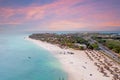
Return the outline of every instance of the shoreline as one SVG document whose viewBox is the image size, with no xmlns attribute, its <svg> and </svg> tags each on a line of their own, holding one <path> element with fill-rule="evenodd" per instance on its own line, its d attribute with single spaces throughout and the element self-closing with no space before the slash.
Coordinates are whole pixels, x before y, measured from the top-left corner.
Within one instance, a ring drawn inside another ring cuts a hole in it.
<svg viewBox="0 0 120 80">
<path fill-rule="evenodd" d="M 111 80 L 113 79 L 113 75 L 109 73 L 106 69 L 106 74 L 109 76 L 102 75 L 105 74 L 99 71 L 99 67 L 95 65 L 95 63 L 97 64 L 100 62 L 98 61 L 91 56 L 92 52 L 92 51 L 90 52 L 86 50 L 82 50 L 81 52 L 81 50 L 67 49 L 63 49 L 59 47 L 56 45 L 55 45 L 45 42 L 38 40 L 32 39 L 28 37 L 25 38 L 25 39 L 32 42 L 37 45 L 47 50 L 55 56 L 59 61 L 62 65 L 63 70 L 67 73 L 68 77 L 68 80 Z M 115 66 L 120 67 L 120 65 L 113 63 Z M 99 52 L 95 51 L 96 54 L 98 55 Z M 105 58 L 103 57 L 100 59 L 102 60 Z M 74 53 L 75 54 L 70 54 L 70 53 Z M 106 58 L 107 60 L 112 61 L 110 60 Z M 92 59 L 92 60 L 90 59 L 91 57 Z"/>
</svg>

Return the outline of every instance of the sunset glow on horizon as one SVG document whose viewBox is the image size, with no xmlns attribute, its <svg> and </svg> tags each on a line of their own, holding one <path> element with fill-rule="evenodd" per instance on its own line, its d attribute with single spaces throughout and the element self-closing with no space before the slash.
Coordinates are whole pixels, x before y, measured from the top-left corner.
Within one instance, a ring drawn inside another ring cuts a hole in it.
<svg viewBox="0 0 120 80">
<path fill-rule="evenodd" d="M 120 31 L 120 0 L 21 0 L 0 0 L 0 32 L 1 30 L 3 31 L 8 29 L 12 31 L 13 30 L 35 31 L 76 31 L 104 31 L 102 30 L 109 31 Z"/>
</svg>

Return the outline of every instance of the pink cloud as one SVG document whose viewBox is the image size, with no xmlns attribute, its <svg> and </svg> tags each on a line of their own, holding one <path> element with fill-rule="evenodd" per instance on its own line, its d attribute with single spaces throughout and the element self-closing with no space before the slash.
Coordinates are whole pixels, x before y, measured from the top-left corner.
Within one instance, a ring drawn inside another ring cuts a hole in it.
<svg viewBox="0 0 120 80">
<path fill-rule="evenodd" d="M 20 8 L 13 8 L 15 9 L 11 8 L 0 8 L 0 12 L 1 10 L 0 15 L 1 15 L 0 17 L 4 18 L 5 19 L 4 22 L 5 20 L 7 24 L 8 21 L 8 24 L 11 19 L 11 17 L 14 18 L 16 18 L 16 15 L 23 15 L 19 18 L 16 19 L 22 19 L 18 21 L 22 22 L 25 21 L 36 20 L 43 19 L 45 16 L 50 14 L 53 13 L 56 15 L 62 15 L 62 14 L 66 15 L 66 12 L 69 12 L 69 6 L 77 3 L 81 1 L 84 1 L 82 0 L 74 0 L 76 1 L 72 0 L 64 0 L 66 1 L 62 0 L 59 0 L 53 3 L 41 6 L 40 6 L 34 4 L 30 6 L 23 8 L 24 7 Z M 63 11 L 61 12 L 57 12 L 59 11 L 57 10 Z M 63 12 L 64 11 L 64 14 Z"/>
<path fill-rule="evenodd" d="M 120 26 L 120 19 L 119 19 L 115 16 L 118 15 L 116 11 L 117 10 L 110 10 L 102 11 L 96 10 L 100 8 L 99 7 L 95 7 L 96 4 L 94 3 L 91 5 L 87 4 L 78 6 L 73 6 L 79 3 L 84 3 L 86 1 L 90 1 L 88 0 L 59 0 L 52 3 L 40 6 L 36 4 L 33 4 L 27 7 L 15 8 L 0 8 L 0 18 L 3 18 L 0 20 L 0 24 L 21 24 L 28 23 L 36 21 L 42 21 L 44 19 L 46 20 L 46 24 L 41 24 L 38 26 L 44 26 L 49 29 L 52 30 L 68 30 L 79 29 L 86 28 L 91 29 L 89 28 L 101 29 L 101 30 L 105 27 L 99 27 L 101 26 Z M 50 18 L 46 18 L 46 16 L 50 16 Z M 39 28 L 41 27 L 37 27 L 35 28 Z M 98 27 L 96 27 L 97 25 Z M 89 27 L 90 26 L 92 27 Z"/>
<path fill-rule="evenodd" d="M 69 21 L 58 21 L 54 22 L 51 22 L 48 27 L 50 30 L 73 30 L 78 28 L 83 27 L 83 24 L 74 22 L 72 21 L 73 22 Z"/>
</svg>

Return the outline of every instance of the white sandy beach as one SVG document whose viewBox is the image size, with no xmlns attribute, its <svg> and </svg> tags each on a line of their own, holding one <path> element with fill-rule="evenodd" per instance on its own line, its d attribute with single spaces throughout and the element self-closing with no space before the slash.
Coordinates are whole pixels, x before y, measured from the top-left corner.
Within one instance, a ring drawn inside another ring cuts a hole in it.
<svg viewBox="0 0 120 80">
<path fill-rule="evenodd" d="M 98 53 L 100 52 L 96 51 L 89 51 L 85 50 L 83 51 L 79 50 L 67 49 L 62 49 L 59 47 L 55 45 L 49 44 L 51 43 L 44 42 L 37 40 L 32 39 L 30 38 L 26 38 L 26 40 L 28 40 L 49 51 L 60 61 L 62 65 L 64 70 L 68 73 L 68 80 L 116 80 L 113 77 L 114 77 L 113 74 L 109 73 L 111 72 L 106 69 L 108 68 L 104 68 L 105 63 L 107 65 L 105 62 L 106 61 L 111 63 L 112 65 L 113 66 L 109 69 L 114 71 L 115 66 L 116 67 L 120 70 L 120 65 L 117 65 L 119 64 L 113 62 L 112 60 L 108 58 L 104 55 Z M 99 66 L 102 67 L 104 72 L 102 74 L 101 68 L 99 68 Z M 113 72 L 116 74 L 120 76 L 119 72 L 119 70 L 117 74 L 117 72 Z M 72 52 L 75 54 L 70 54 L 67 52 Z M 107 75 L 107 76 L 103 74 L 105 72 Z M 92 59 L 89 58 L 91 57 Z M 116 79 L 119 80 L 120 80 L 120 79 Z M 104 66 L 103 64 L 104 62 Z M 98 66 L 96 66 L 97 64 Z M 87 53 L 89 54 L 86 54 Z"/>
</svg>

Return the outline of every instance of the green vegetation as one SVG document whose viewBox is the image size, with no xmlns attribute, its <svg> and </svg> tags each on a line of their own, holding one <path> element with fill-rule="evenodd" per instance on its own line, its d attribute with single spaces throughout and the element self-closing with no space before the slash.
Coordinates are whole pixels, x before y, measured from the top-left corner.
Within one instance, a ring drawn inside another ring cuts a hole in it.
<svg viewBox="0 0 120 80">
<path fill-rule="evenodd" d="M 99 47 L 97 43 L 92 43 L 94 44 L 88 45 L 88 49 L 91 49 L 94 50 L 92 49 L 99 50 Z"/>
<path fill-rule="evenodd" d="M 116 52 L 116 53 L 120 53 L 120 41 L 112 40 L 106 40 L 106 42 L 104 44 L 110 49 Z"/>
<path fill-rule="evenodd" d="M 63 48 L 63 47 L 67 47 L 76 49 L 83 50 L 85 49 L 90 45 L 87 40 L 84 39 L 80 36 L 82 35 L 74 34 L 55 34 L 46 33 L 42 34 L 33 34 L 28 37 L 39 40 L 48 42 L 54 44 L 56 44 Z M 94 45 L 93 47 L 95 47 Z"/>
<path fill-rule="evenodd" d="M 95 43 L 91 45 L 93 48 L 93 49 L 97 49 L 95 50 L 99 49 L 99 47 L 97 43 Z"/>
<path fill-rule="evenodd" d="M 29 36 L 31 38 L 43 41 L 45 41 L 50 43 L 59 45 L 61 48 L 72 48 L 80 50 L 89 49 L 93 49 L 98 50 L 99 48 L 98 44 L 96 43 L 98 42 L 100 43 L 107 47 L 115 52 L 120 54 L 120 37 L 119 35 L 111 34 L 104 34 L 92 33 L 86 34 L 76 33 L 72 34 L 74 33 L 70 34 L 58 34 L 46 33 L 43 33 L 39 34 L 33 34 Z M 97 41 L 97 42 L 91 41 L 89 38 L 90 35 L 92 38 L 93 39 Z"/>
<path fill-rule="evenodd" d="M 107 47 L 111 50 L 115 52 L 120 54 L 120 41 L 115 39 L 108 39 L 100 38 L 96 37 L 98 38 L 93 38 L 96 40 L 100 43 Z"/>
</svg>

